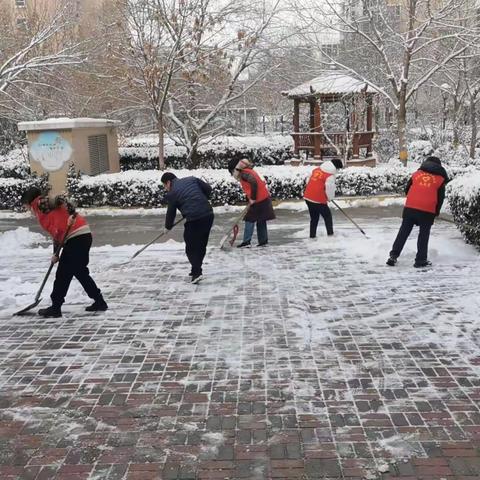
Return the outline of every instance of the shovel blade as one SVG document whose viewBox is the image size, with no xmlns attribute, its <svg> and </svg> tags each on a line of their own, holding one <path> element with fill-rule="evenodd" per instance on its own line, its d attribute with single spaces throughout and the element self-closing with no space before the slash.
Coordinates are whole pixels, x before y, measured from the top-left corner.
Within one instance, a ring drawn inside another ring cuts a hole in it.
<svg viewBox="0 0 480 480">
<path fill-rule="evenodd" d="M 16 316 L 20 316 L 25 314 L 29 311 L 34 308 L 40 303 L 42 299 L 40 298 L 28 306 L 21 310 L 13 314 Z"/>
</svg>

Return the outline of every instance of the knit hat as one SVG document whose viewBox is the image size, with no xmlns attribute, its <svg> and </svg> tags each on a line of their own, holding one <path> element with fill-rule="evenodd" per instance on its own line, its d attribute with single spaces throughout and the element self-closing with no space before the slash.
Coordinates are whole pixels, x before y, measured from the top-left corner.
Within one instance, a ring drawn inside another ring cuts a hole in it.
<svg viewBox="0 0 480 480">
<path fill-rule="evenodd" d="M 430 156 L 426 158 L 425 161 L 429 161 L 434 163 L 438 165 L 441 165 L 441 162 L 439 158 L 434 156 Z"/>
<path fill-rule="evenodd" d="M 245 169 L 246 168 L 251 168 L 252 166 L 251 162 L 247 159 L 243 159 L 239 160 L 233 159 L 229 161 L 228 165 L 228 169 L 231 174 L 232 175 L 236 178 L 238 179 L 241 170 Z"/>
<path fill-rule="evenodd" d="M 28 204 L 29 205 L 38 197 L 41 195 L 41 190 L 37 187 L 31 187 L 25 191 L 24 192 L 21 197 L 21 201 L 22 205 Z"/>
<path fill-rule="evenodd" d="M 343 164 L 341 160 L 337 158 L 335 158 L 331 160 L 331 161 L 337 170 L 343 168 Z"/>
</svg>

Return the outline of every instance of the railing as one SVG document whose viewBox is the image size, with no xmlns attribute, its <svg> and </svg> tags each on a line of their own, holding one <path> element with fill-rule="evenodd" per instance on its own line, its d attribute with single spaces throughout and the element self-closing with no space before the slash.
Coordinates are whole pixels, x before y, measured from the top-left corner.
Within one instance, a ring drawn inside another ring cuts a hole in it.
<svg viewBox="0 0 480 480">
<path fill-rule="evenodd" d="M 301 132 L 295 133 L 290 133 L 293 138 L 295 146 L 295 154 L 298 154 L 300 150 L 305 150 L 313 152 L 315 156 L 322 156 L 322 150 L 338 148 L 342 153 L 347 143 L 347 135 L 343 132 L 317 132 L 305 133 Z M 374 132 L 355 132 L 350 139 L 352 152 L 354 158 L 359 156 L 360 148 L 366 148 L 367 152 L 367 157 L 372 151 L 372 147 Z"/>
</svg>

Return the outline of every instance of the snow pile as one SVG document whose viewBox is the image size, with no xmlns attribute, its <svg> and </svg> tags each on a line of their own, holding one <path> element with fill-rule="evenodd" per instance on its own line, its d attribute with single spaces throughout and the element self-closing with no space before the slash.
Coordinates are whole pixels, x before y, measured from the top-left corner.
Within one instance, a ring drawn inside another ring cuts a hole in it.
<svg viewBox="0 0 480 480">
<path fill-rule="evenodd" d="M 39 233 L 31 232 L 27 227 L 20 227 L 15 230 L 9 230 L 0 234 L 0 250 L 3 255 L 15 254 L 18 250 L 20 248 L 26 247 L 41 243 L 45 241 L 45 237 Z"/>
<path fill-rule="evenodd" d="M 6 272 L 5 264 L 7 259 L 17 257 L 19 253 L 27 247 L 37 245 L 45 241 L 45 237 L 38 233 L 31 232 L 28 228 L 20 227 L 15 230 L 10 230 L 0 234 L 0 250 L 2 253 L 2 259 L 0 263 L 0 308 L 17 307 L 24 304 L 28 304 L 34 296 L 34 290 L 39 287 L 37 284 L 23 281 L 15 275 L 7 274 L 3 277 L 2 272 Z"/>
<path fill-rule="evenodd" d="M 447 194 L 451 212 L 457 225 L 468 242 L 480 247 L 480 171 L 470 171 L 465 175 L 457 177 L 447 185 Z"/>
<path fill-rule="evenodd" d="M 248 157 L 258 165 L 267 165 L 282 164 L 292 156 L 293 141 L 289 135 L 273 135 L 269 136 L 221 136 L 210 139 L 205 139 L 198 150 L 200 166 L 210 168 L 225 168 L 230 159 Z M 122 140 L 123 145 L 120 149 L 121 163 L 122 170 L 149 170 L 158 166 L 158 135 L 142 135 Z M 181 168 L 187 166 L 187 151 L 185 147 L 176 144 L 170 139 L 165 140 L 165 161 L 168 168 Z"/>
</svg>

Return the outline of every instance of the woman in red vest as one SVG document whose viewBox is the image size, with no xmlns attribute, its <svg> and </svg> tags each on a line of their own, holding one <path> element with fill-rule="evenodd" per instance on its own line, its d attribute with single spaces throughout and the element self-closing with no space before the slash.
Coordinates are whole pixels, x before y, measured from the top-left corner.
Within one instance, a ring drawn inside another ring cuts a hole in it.
<svg viewBox="0 0 480 480">
<path fill-rule="evenodd" d="M 52 258 L 53 263 L 59 262 L 54 283 L 53 290 L 51 294 L 52 306 L 38 311 L 39 315 L 46 317 L 61 317 L 61 307 L 63 303 L 72 279 L 75 275 L 87 294 L 95 302 L 90 306 L 85 311 L 106 311 L 108 307 L 100 291 L 89 273 L 88 265 L 89 261 L 89 253 L 92 242 L 91 230 L 84 218 L 75 212 L 74 206 L 63 196 L 58 196 L 53 199 L 41 195 L 39 188 L 33 187 L 24 192 L 21 198 L 22 204 L 36 216 L 42 228 L 53 237 L 55 253 L 63 241 L 63 249 L 59 259 L 55 254 Z"/>
<path fill-rule="evenodd" d="M 331 161 L 327 161 L 323 163 L 318 167 L 313 170 L 304 192 L 304 199 L 309 210 L 310 218 L 310 238 L 315 238 L 320 215 L 323 217 L 325 224 L 328 236 L 333 235 L 333 222 L 331 212 L 327 202 L 335 197 L 335 176 L 338 169 L 343 167 L 342 163 L 338 158 Z"/>
<path fill-rule="evenodd" d="M 419 226 L 419 233 L 417 243 L 417 252 L 414 265 L 415 269 L 432 265 L 428 258 L 428 245 L 430 233 L 435 217 L 439 215 L 445 196 L 445 186 L 449 180 L 448 176 L 440 161 L 437 157 L 428 157 L 422 164 L 419 170 L 414 173 L 408 182 L 406 188 L 407 197 L 402 216 L 403 220 L 386 264 L 391 266 L 395 265 L 412 230 L 415 225 Z"/>
<path fill-rule="evenodd" d="M 243 190 L 247 197 L 250 206 L 245 218 L 245 229 L 242 243 L 238 247 L 250 247 L 255 225 L 257 225 L 258 246 L 266 246 L 268 243 L 267 221 L 275 219 L 271 198 L 264 179 L 253 169 L 251 163 L 246 159 L 241 160 L 233 160 L 229 162 L 228 168 L 230 172 L 240 183 Z"/>
</svg>

